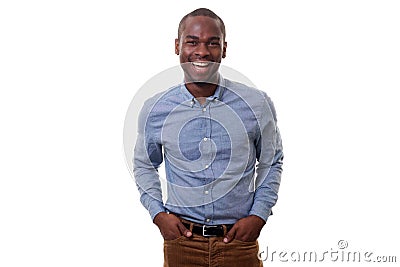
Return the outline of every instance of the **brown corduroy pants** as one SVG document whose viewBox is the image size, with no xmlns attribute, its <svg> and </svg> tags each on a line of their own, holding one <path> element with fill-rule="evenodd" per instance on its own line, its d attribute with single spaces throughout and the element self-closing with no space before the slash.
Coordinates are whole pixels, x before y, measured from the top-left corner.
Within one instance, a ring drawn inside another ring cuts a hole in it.
<svg viewBox="0 0 400 267">
<path fill-rule="evenodd" d="M 262 267 L 263 265 L 257 256 L 259 248 L 257 241 L 251 242 L 247 242 L 236 240 L 234 240 L 226 245 L 223 241 L 223 237 L 205 237 L 194 234 L 192 237 L 188 238 L 184 236 L 178 237 L 177 239 L 164 241 L 164 267 L 231 267 Z"/>
</svg>

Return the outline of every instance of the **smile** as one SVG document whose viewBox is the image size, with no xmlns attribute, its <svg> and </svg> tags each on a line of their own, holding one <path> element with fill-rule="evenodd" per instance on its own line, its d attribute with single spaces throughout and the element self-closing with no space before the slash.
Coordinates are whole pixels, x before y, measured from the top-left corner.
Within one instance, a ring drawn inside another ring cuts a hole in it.
<svg viewBox="0 0 400 267">
<path fill-rule="evenodd" d="M 208 67 L 210 63 L 211 62 L 191 62 L 193 66 L 194 65 L 196 67 Z"/>
</svg>

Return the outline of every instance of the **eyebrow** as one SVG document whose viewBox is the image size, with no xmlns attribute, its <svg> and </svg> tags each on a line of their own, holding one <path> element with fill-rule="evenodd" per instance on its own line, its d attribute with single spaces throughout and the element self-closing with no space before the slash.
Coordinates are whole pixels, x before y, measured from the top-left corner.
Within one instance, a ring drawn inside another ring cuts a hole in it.
<svg viewBox="0 0 400 267">
<path fill-rule="evenodd" d="M 186 38 L 198 40 L 200 39 L 198 36 L 188 35 L 184 37 Z M 219 40 L 222 38 L 215 36 L 211 37 L 207 40 Z"/>
</svg>

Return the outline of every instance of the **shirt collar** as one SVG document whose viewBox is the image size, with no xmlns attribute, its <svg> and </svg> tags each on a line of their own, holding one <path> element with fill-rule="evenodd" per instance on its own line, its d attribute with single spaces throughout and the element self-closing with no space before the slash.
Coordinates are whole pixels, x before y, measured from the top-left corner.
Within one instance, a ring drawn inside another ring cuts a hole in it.
<svg viewBox="0 0 400 267">
<path fill-rule="evenodd" d="M 223 95 L 225 88 L 225 80 L 219 72 L 219 78 L 218 85 L 213 95 L 206 98 L 209 100 L 213 100 L 216 99 L 220 101 Z M 184 81 L 182 84 L 181 82 L 180 89 L 181 93 L 184 95 L 186 101 L 187 100 L 191 100 L 193 99 L 193 95 L 190 93 L 186 87 Z"/>
</svg>

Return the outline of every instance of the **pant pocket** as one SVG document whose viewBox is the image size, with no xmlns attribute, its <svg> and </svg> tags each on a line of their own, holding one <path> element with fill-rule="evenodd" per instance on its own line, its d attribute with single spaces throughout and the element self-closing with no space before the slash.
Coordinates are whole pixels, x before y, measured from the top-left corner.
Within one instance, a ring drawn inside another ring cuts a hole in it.
<svg viewBox="0 0 400 267">
<path fill-rule="evenodd" d="M 180 236 L 174 239 L 169 240 L 165 240 L 164 238 L 164 243 L 177 242 L 182 239 L 186 237 L 183 235 Z"/>
</svg>

